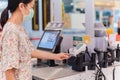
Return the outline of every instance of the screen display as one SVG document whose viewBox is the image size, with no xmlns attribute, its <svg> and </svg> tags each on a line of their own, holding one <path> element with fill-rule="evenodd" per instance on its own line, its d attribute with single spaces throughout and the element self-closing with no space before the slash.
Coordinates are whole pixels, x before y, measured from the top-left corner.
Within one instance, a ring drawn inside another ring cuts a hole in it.
<svg viewBox="0 0 120 80">
<path fill-rule="evenodd" d="M 38 48 L 49 49 L 51 49 L 51 51 L 54 47 L 57 41 L 59 33 L 61 32 L 59 31 L 55 30 L 57 31 L 53 31 L 47 30 L 49 31 L 45 31 L 42 37 L 38 46 Z"/>
<path fill-rule="evenodd" d="M 77 50 L 81 48 L 83 45 L 84 44 L 78 44 L 76 47 Z"/>
</svg>

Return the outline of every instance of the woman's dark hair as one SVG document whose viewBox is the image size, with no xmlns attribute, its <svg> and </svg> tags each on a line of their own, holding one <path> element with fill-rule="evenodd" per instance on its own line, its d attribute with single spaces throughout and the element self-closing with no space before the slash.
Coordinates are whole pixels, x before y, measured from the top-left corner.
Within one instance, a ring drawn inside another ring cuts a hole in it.
<svg viewBox="0 0 120 80">
<path fill-rule="evenodd" d="M 118 33 L 120 36 L 120 28 L 118 28 Z"/>
<path fill-rule="evenodd" d="M 16 10 L 19 5 L 19 3 L 22 3 L 27 4 L 31 2 L 33 0 L 13 0 L 15 1 L 11 0 L 8 0 L 8 5 L 6 9 L 2 12 L 1 17 L 1 21 L 0 21 L 2 28 L 4 26 L 7 21 L 9 17 L 8 11 L 10 10 L 11 14 L 12 13 Z"/>
</svg>

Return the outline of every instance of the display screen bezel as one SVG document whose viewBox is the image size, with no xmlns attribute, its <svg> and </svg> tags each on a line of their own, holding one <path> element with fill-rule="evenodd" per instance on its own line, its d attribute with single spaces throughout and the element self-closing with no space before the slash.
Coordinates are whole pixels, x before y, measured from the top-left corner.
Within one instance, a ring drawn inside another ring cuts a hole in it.
<svg viewBox="0 0 120 80">
<path fill-rule="evenodd" d="M 37 49 L 48 51 L 53 51 L 55 48 L 60 35 L 61 31 L 62 30 L 45 30 L 38 44 Z M 48 48 L 42 47 L 39 46 L 46 32 L 58 32 L 56 39 L 56 40 L 53 47 L 52 48 Z"/>
</svg>

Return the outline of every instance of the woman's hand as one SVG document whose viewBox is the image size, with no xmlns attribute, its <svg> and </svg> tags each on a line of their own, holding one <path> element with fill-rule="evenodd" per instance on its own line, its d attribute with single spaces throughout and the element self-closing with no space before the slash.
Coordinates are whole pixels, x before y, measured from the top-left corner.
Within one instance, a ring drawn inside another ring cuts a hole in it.
<svg viewBox="0 0 120 80">
<path fill-rule="evenodd" d="M 15 69 L 13 68 L 11 69 L 7 69 L 9 70 L 5 71 L 6 80 L 15 80 Z"/>
<path fill-rule="evenodd" d="M 69 54 L 67 53 L 62 53 L 58 54 L 54 54 L 54 60 L 61 60 L 68 59 L 69 58 Z"/>
</svg>

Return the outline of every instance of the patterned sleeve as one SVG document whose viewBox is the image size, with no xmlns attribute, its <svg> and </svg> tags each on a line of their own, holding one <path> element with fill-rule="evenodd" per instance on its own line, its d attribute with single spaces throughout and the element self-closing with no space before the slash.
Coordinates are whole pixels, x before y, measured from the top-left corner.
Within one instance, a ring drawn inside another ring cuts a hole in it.
<svg viewBox="0 0 120 80">
<path fill-rule="evenodd" d="M 2 65 L 4 65 L 4 66 L 3 70 L 6 71 L 6 70 L 14 68 L 17 69 L 19 68 L 19 58 L 18 45 L 18 41 L 19 43 L 17 34 L 14 33 L 16 32 L 7 32 L 4 37 L 2 43 L 3 41 L 2 48 Z"/>
<path fill-rule="evenodd" d="M 34 49 L 35 51 L 35 48 L 31 41 L 29 39 L 29 43 L 31 52 L 30 55 Z"/>
</svg>

